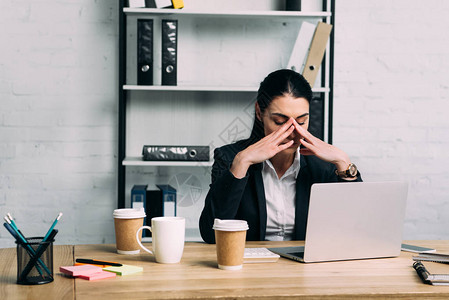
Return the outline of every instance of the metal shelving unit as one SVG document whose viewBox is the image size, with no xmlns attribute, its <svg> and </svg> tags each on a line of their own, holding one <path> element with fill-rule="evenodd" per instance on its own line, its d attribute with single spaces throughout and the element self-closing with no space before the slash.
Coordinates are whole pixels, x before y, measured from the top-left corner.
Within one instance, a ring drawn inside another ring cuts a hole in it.
<svg viewBox="0 0 449 300">
<path fill-rule="evenodd" d="M 177 166 L 211 166 L 213 162 L 147 162 L 138 157 L 127 156 L 126 149 L 126 115 L 128 94 L 135 91 L 151 93 L 155 91 L 160 92 L 248 92 L 255 93 L 259 87 L 251 86 L 159 86 L 146 86 L 127 84 L 126 80 L 127 58 L 127 16 L 134 16 L 145 17 L 170 15 L 171 17 L 179 15 L 196 17 L 243 18 L 247 19 L 258 18 L 266 18 L 285 19 L 298 18 L 306 20 L 312 18 L 317 18 L 334 25 L 335 11 L 335 0 L 322 0 L 323 11 L 313 12 L 269 11 L 209 11 L 184 9 L 180 10 L 170 9 L 126 8 L 127 0 L 119 0 L 119 75 L 118 90 L 119 94 L 118 113 L 118 155 L 117 159 L 118 177 L 117 188 L 117 208 L 125 208 L 126 167 L 139 166 L 161 166 L 166 167 Z M 332 122 L 333 100 L 333 51 L 335 27 L 333 28 L 323 64 L 321 76 L 322 87 L 314 88 L 313 92 L 322 94 L 324 98 L 326 127 L 324 137 L 327 142 L 332 143 Z"/>
</svg>

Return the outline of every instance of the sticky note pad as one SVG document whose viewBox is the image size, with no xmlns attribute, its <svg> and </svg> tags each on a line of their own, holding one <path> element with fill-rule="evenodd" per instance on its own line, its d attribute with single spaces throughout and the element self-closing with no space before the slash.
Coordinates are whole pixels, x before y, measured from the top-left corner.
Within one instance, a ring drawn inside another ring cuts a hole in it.
<svg viewBox="0 0 449 300">
<path fill-rule="evenodd" d="M 91 274 L 81 275 L 78 277 L 80 278 L 91 281 L 104 279 L 117 277 L 116 276 L 116 273 L 115 273 L 103 271 L 100 272 Z"/>
<path fill-rule="evenodd" d="M 118 275 L 124 276 L 133 274 L 138 273 L 143 271 L 143 267 L 128 265 L 123 264 L 121 267 L 110 266 L 102 269 L 105 271 L 116 273 Z"/>
<path fill-rule="evenodd" d="M 81 265 L 79 266 L 61 266 L 60 268 L 60 272 L 65 273 L 63 274 L 69 275 L 74 277 L 82 275 L 87 275 L 95 273 L 99 273 L 103 270 L 99 267 L 91 265 Z"/>
</svg>

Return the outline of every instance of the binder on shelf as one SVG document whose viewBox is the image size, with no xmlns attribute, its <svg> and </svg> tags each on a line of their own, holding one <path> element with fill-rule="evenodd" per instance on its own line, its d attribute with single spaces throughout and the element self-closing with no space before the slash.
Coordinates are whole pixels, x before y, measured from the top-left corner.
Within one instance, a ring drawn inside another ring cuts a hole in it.
<svg viewBox="0 0 449 300">
<path fill-rule="evenodd" d="M 301 11 L 301 0 L 286 0 L 286 11 Z"/>
<path fill-rule="evenodd" d="M 162 81 L 162 85 L 177 85 L 177 57 L 178 21 L 176 20 L 162 20 Z"/>
<path fill-rule="evenodd" d="M 131 208 L 145 208 L 146 197 L 146 193 L 147 185 L 135 185 L 132 187 L 131 194 Z"/>
<path fill-rule="evenodd" d="M 157 187 L 161 190 L 162 194 L 163 212 L 163 216 L 175 216 L 177 215 L 176 208 L 177 204 L 176 189 L 171 186 L 171 185 L 166 184 L 164 185 L 157 185 Z"/>
<path fill-rule="evenodd" d="M 291 69 L 297 72 L 302 74 L 303 72 L 306 60 L 309 50 L 315 31 L 316 25 L 304 21 L 301 25 L 297 38 L 287 65 L 287 68 Z"/>
<path fill-rule="evenodd" d="M 144 145 L 142 151 L 143 160 L 146 161 L 209 161 L 210 153 L 209 146 L 168 146 L 162 145 L 158 146 L 154 145 Z"/>
<path fill-rule="evenodd" d="M 148 185 L 146 192 L 146 205 L 145 209 L 146 217 L 145 225 L 151 226 L 151 218 L 163 216 L 162 192 L 156 185 Z M 152 237 L 151 232 L 144 229 L 145 237 Z"/>
<path fill-rule="evenodd" d="M 326 49 L 326 45 L 330 35 L 332 29 L 332 25 L 325 23 L 319 22 L 316 28 L 311 44 L 303 72 L 302 74 L 312 87 L 313 87 Z"/>
<path fill-rule="evenodd" d="M 149 19 L 138 19 L 137 22 L 137 58 L 138 62 L 137 67 L 138 76 L 137 77 L 138 85 L 153 85 L 153 73 L 154 69 L 153 60 L 153 20 Z"/>
<path fill-rule="evenodd" d="M 134 185 L 131 190 L 131 208 L 135 208 L 139 209 L 143 207 L 146 212 L 146 195 L 147 185 Z M 141 236 L 145 237 L 147 233 L 146 232 L 148 231 L 143 231 L 143 235 Z M 144 224 L 146 224 L 147 217 L 145 217 L 144 220 Z"/>
</svg>

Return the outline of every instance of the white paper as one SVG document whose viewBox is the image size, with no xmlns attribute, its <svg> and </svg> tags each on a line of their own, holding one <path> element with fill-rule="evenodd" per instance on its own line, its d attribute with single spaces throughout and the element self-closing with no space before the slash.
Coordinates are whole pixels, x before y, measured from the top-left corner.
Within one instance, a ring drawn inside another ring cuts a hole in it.
<svg viewBox="0 0 449 300">
<path fill-rule="evenodd" d="M 129 0 L 129 6 L 130 8 L 134 8 L 145 7 L 145 0 Z"/>
</svg>

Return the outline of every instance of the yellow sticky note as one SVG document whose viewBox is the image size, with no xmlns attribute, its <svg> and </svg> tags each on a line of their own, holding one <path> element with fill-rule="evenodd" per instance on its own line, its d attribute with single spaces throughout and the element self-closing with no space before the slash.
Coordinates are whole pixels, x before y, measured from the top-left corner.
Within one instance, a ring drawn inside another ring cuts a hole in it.
<svg viewBox="0 0 449 300">
<path fill-rule="evenodd" d="M 117 274 L 118 275 L 122 276 L 131 275 L 136 273 L 143 272 L 143 267 L 135 266 L 131 265 L 127 265 L 123 264 L 123 265 L 119 267 L 113 266 L 109 266 L 102 269 L 105 271 L 112 272 Z"/>
</svg>

